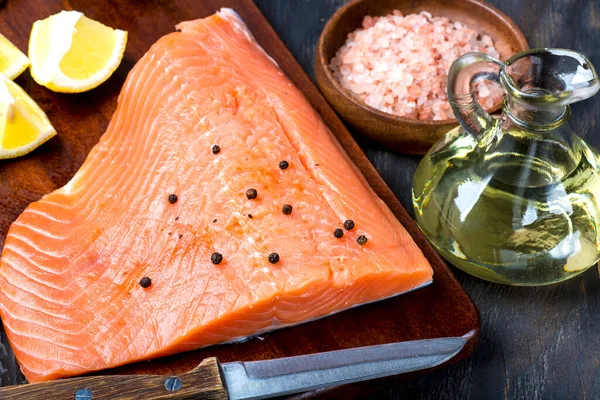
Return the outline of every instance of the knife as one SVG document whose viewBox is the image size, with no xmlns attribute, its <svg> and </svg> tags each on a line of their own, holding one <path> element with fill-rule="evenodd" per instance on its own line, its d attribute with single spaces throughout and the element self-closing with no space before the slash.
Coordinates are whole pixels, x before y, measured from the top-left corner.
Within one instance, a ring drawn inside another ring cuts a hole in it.
<svg viewBox="0 0 600 400">
<path fill-rule="evenodd" d="M 65 379 L 33 384 L 7 387 L 0 389 L 0 400 L 51 400 L 56 399 L 95 400 L 128 400 L 149 399 L 172 400 L 239 400 L 262 399 L 399 374 L 433 367 L 441 364 L 458 354 L 466 343 L 465 337 L 448 337 L 378 345 L 262 361 L 221 363 L 215 358 L 206 359 L 192 371 L 174 376 L 146 375 L 127 375 L 84 377 Z"/>
</svg>

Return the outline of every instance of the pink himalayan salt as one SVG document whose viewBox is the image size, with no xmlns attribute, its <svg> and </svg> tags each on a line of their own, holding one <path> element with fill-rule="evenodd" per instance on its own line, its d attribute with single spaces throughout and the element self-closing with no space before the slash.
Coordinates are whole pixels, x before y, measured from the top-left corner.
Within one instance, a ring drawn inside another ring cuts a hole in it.
<svg viewBox="0 0 600 400">
<path fill-rule="evenodd" d="M 453 118 L 452 110 L 447 100 L 446 85 L 448 70 L 454 60 L 465 53 L 476 51 L 486 53 L 496 58 L 500 57 L 491 38 L 476 31 L 458 22 L 454 22 L 444 17 L 433 17 L 428 11 L 404 16 L 397 10 L 391 14 L 381 17 L 365 16 L 361 28 L 349 34 L 346 42 L 331 61 L 330 67 L 335 77 L 343 87 L 351 91 L 367 104 L 381 111 L 409 118 L 424 120 L 443 120 Z M 496 104 L 503 96 L 502 88 L 492 82 L 477 82 L 476 89 L 479 101 L 482 106 L 489 108 Z"/>
</svg>

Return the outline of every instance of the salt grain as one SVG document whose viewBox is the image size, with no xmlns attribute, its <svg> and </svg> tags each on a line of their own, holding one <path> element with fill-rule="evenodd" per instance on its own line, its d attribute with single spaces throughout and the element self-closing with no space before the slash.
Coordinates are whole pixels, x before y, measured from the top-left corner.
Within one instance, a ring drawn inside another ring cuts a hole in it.
<svg viewBox="0 0 600 400">
<path fill-rule="evenodd" d="M 351 91 L 367 104 L 382 111 L 409 118 L 424 120 L 445 120 L 453 117 L 452 111 L 447 99 L 446 87 L 447 71 L 454 60 L 465 53 L 476 51 L 486 53 L 495 58 L 500 58 L 491 38 L 461 24 L 442 17 L 432 17 L 428 11 L 404 16 L 397 10 L 391 14 L 381 17 L 366 16 L 363 20 L 362 28 L 350 33 L 346 42 L 331 61 L 330 67 L 335 77 L 343 87 Z M 501 88 L 496 83 L 479 81 L 476 85 L 476 91 L 480 102 L 484 107 L 489 108 L 498 102 L 503 95 Z"/>
</svg>

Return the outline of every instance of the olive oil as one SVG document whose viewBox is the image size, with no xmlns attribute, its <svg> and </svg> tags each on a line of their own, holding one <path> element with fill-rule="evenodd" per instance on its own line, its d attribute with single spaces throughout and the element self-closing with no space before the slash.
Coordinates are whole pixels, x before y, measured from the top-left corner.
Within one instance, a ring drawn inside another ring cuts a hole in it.
<svg viewBox="0 0 600 400">
<path fill-rule="evenodd" d="M 600 89 L 600 78 L 589 60 L 581 54 L 570 50 L 541 48 L 521 52 L 503 62 L 483 53 L 468 53 L 455 60 L 448 71 L 448 101 L 461 127 L 449 132 L 434 145 L 419 164 L 413 183 L 413 203 L 418 225 L 441 255 L 466 272 L 489 281 L 514 285 L 544 285 L 563 281 L 585 271 L 598 261 L 600 248 L 600 177 L 597 154 L 570 129 L 570 105 L 595 95 Z M 491 117 L 479 104 L 472 88 L 482 79 L 498 82 L 506 93 L 499 119 Z"/>
<path fill-rule="evenodd" d="M 515 285 L 540 285 L 558 282 L 579 274 L 598 261 L 600 249 L 599 236 L 600 216 L 599 212 L 600 180 L 596 156 L 580 138 L 567 132 L 562 135 L 555 133 L 553 140 L 544 140 L 543 134 L 532 137 L 500 122 L 481 137 L 476 138 L 458 128 L 452 131 L 427 154 L 416 171 L 413 186 L 413 201 L 417 223 L 443 257 L 456 266 L 471 274 L 490 281 Z"/>
</svg>

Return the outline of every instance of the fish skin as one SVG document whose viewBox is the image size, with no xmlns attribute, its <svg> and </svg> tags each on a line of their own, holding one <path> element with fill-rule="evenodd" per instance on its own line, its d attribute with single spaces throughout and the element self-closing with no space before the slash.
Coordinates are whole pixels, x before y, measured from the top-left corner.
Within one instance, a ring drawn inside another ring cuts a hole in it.
<svg viewBox="0 0 600 400">
<path fill-rule="evenodd" d="M 10 227 L 0 261 L 0 313 L 11 345 L 28 381 L 35 382 L 71 376 L 239 339 L 307 321 L 410 290 L 432 280 L 432 269 L 415 242 L 371 188 L 302 94 L 257 43 L 236 13 L 225 9 L 210 17 L 178 24 L 179 31 L 160 38 L 130 72 L 119 97 L 118 106 L 106 132 L 70 183 L 30 205 Z M 332 233 L 350 218 L 357 226 L 338 240 Z M 249 187 L 257 189 L 258 198 L 250 200 L 244 195 Z M 210 261 L 214 251 L 224 255 L 219 266 Z M 143 289 L 138 281 L 143 277 L 151 277 L 152 285 Z M 294 212 L 285 216 L 281 205 L 291 203 Z M 267 260 L 273 251 L 281 257 L 276 265 Z M 360 234 L 369 237 L 364 247 L 355 242 Z M 290 162 L 286 170 L 279 169 L 281 159 Z M 178 195 L 177 203 L 168 202 L 169 193 Z M 216 143 L 222 150 L 216 155 L 211 150 Z"/>
</svg>

